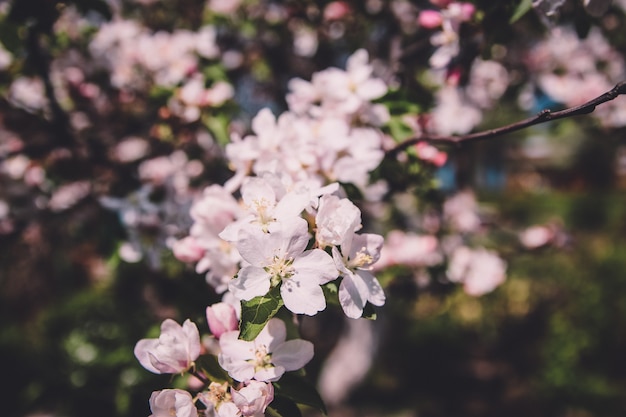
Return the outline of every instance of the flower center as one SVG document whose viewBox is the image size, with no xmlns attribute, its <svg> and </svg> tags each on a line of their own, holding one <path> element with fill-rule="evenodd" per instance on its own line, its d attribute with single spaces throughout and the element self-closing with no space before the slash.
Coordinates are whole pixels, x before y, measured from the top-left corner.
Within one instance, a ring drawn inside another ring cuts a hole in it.
<svg viewBox="0 0 626 417">
<path fill-rule="evenodd" d="M 349 267 L 354 268 L 360 268 L 371 265 L 373 261 L 373 257 L 368 253 L 366 247 L 362 247 L 356 254 L 353 259 L 350 259 L 349 263 Z"/>
<path fill-rule="evenodd" d="M 281 258 L 278 256 L 274 256 L 273 262 L 265 268 L 271 277 L 271 285 L 274 287 L 278 285 L 283 279 L 289 278 L 294 275 L 293 258 L 285 259 Z"/>
<path fill-rule="evenodd" d="M 253 201 L 253 206 L 254 204 L 253 210 L 257 212 L 259 224 L 260 223 L 264 225 L 272 221 L 273 219 L 268 212 L 270 211 L 269 209 L 272 205 L 269 201 L 264 198 L 261 198 Z"/>
<path fill-rule="evenodd" d="M 255 373 L 263 369 L 267 369 L 273 367 L 271 360 L 271 354 L 269 354 L 265 345 L 258 345 L 255 350 L 255 358 L 248 361 L 254 363 L 255 367 Z"/>
<path fill-rule="evenodd" d="M 208 392 L 203 396 L 202 400 L 206 400 L 214 405 L 215 408 L 217 409 L 221 403 L 231 401 L 231 396 L 228 392 L 228 383 L 225 382 L 221 384 L 216 382 L 211 382 L 208 388 Z"/>
</svg>

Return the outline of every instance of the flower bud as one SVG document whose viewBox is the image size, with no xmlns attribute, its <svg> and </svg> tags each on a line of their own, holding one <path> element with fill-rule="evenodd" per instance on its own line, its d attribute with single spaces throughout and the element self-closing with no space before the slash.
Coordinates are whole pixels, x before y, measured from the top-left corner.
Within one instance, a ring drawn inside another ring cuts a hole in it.
<svg viewBox="0 0 626 417">
<path fill-rule="evenodd" d="M 174 242 L 172 248 L 174 255 L 177 259 L 183 262 L 197 262 L 204 256 L 205 250 L 202 246 L 198 244 L 197 240 L 193 236 L 188 236 L 180 240 Z"/>
<path fill-rule="evenodd" d="M 238 330 L 238 319 L 236 313 L 235 308 L 229 304 L 222 302 L 220 302 L 207 307 L 206 312 L 207 321 L 212 334 L 218 339 L 224 332 Z"/>
<path fill-rule="evenodd" d="M 428 29 L 433 29 L 441 26 L 442 22 L 442 17 L 440 13 L 434 10 L 424 10 L 420 12 L 418 18 L 418 22 L 420 26 Z"/>
</svg>

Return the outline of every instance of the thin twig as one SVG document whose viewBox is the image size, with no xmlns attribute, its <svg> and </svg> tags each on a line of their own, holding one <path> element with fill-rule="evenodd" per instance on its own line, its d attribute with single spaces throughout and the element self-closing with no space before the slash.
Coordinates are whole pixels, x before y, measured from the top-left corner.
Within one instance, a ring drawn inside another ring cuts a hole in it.
<svg viewBox="0 0 626 417">
<path fill-rule="evenodd" d="M 423 142 L 437 143 L 449 145 L 459 145 L 463 143 L 472 142 L 497 137 L 535 125 L 559 119 L 592 113 L 598 105 L 613 100 L 620 95 L 626 94 L 626 81 L 622 81 L 610 90 L 595 98 L 581 105 L 554 112 L 549 109 L 545 109 L 538 113 L 536 116 L 501 127 L 465 135 L 449 136 L 430 135 L 426 134 L 418 137 L 411 138 L 399 144 L 387 152 L 387 157 L 395 155 L 409 147 L 419 142 Z"/>
</svg>

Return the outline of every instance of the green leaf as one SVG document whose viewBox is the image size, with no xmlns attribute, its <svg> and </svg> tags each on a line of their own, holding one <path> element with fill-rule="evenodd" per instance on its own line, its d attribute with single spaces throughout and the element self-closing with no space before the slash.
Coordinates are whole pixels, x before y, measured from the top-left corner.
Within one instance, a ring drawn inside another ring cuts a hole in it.
<svg viewBox="0 0 626 417">
<path fill-rule="evenodd" d="M 262 296 L 256 297 L 248 301 L 242 301 L 242 309 L 240 325 L 240 333 L 239 338 L 248 341 L 252 341 L 260 333 L 267 323 L 278 311 L 283 305 L 283 301 L 280 295 L 279 288 L 275 287 L 270 290 L 266 295 Z"/>
<path fill-rule="evenodd" d="M 515 22 L 525 15 L 532 7 L 532 0 L 522 0 L 518 6 L 516 10 L 510 20 L 509 23 L 513 23 Z"/>
<path fill-rule="evenodd" d="M 203 354 L 197 358 L 195 362 L 197 367 L 202 370 L 211 381 L 218 382 L 227 382 L 232 385 L 233 380 L 224 369 L 220 366 L 217 358 L 215 355 L 207 354 Z"/>
<path fill-rule="evenodd" d="M 374 309 L 373 305 L 368 302 L 364 307 L 362 315 L 362 319 L 363 318 L 371 320 L 376 320 L 377 318 L 377 314 L 375 310 Z"/>
<path fill-rule="evenodd" d="M 338 284 L 336 281 L 332 281 L 321 286 L 324 293 L 325 298 L 327 302 L 327 305 L 331 305 L 338 306 L 340 305 L 338 297 Z"/>
<path fill-rule="evenodd" d="M 326 415 L 327 411 L 324 403 L 316 389 L 305 379 L 292 373 L 285 373 L 279 381 L 273 383 L 276 391 L 275 391 L 277 395 L 285 397 L 293 401 L 298 404 L 309 406 L 318 409 Z"/>
<path fill-rule="evenodd" d="M 275 396 L 270 406 L 268 406 L 265 413 L 267 417 L 302 417 L 302 413 L 295 403 L 291 400 L 285 397 L 279 396 Z"/>
</svg>

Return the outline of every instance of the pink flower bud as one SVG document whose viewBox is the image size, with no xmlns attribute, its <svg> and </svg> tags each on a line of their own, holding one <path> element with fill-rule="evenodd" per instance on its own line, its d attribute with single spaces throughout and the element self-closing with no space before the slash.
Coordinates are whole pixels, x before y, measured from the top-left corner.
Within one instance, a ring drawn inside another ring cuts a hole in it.
<svg viewBox="0 0 626 417">
<path fill-rule="evenodd" d="M 328 4 L 324 9 L 324 20 L 337 20 L 341 19 L 351 12 L 351 8 L 346 2 L 342 1 L 335 1 Z"/>
<path fill-rule="evenodd" d="M 430 145 L 425 142 L 420 142 L 415 145 L 416 152 L 419 158 L 426 161 L 430 162 L 436 166 L 440 167 L 445 164 L 448 155 L 444 152 L 439 151 L 436 147 Z"/>
<path fill-rule="evenodd" d="M 452 3 L 452 0 L 430 0 L 430 3 L 441 8 L 445 8 L 446 7 L 451 3 Z"/>
<path fill-rule="evenodd" d="M 473 4 L 464 2 L 465 3 L 461 3 L 461 16 L 464 21 L 467 21 L 471 19 L 475 12 L 475 7 Z"/>
<path fill-rule="evenodd" d="M 238 319 L 234 307 L 229 304 L 222 302 L 220 302 L 207 307 L 206 311 L 207 321 L 212 334 L 219 339 L 222 334 L 229 331 L 238 330 Z"/>
<path fill-rule="evenodd" d="M 440 13 L 434 10 L 424 10 L 419 13 L 418 19 L 418 24 L 423 27 L 429 29 L 433 29 L 441 26 L 442 22 L 442 17 Z"/>
<path fill-rule="evenodd" d="M 204 256 L 205 250 L 204 248 L 200 246 L 195 238 L 191 236 L 188 236 L 184 238 L 175 242 L 174 243 L 172 249 L 175 257 L 183 262 L 197 262 Z"/>
</svg>

